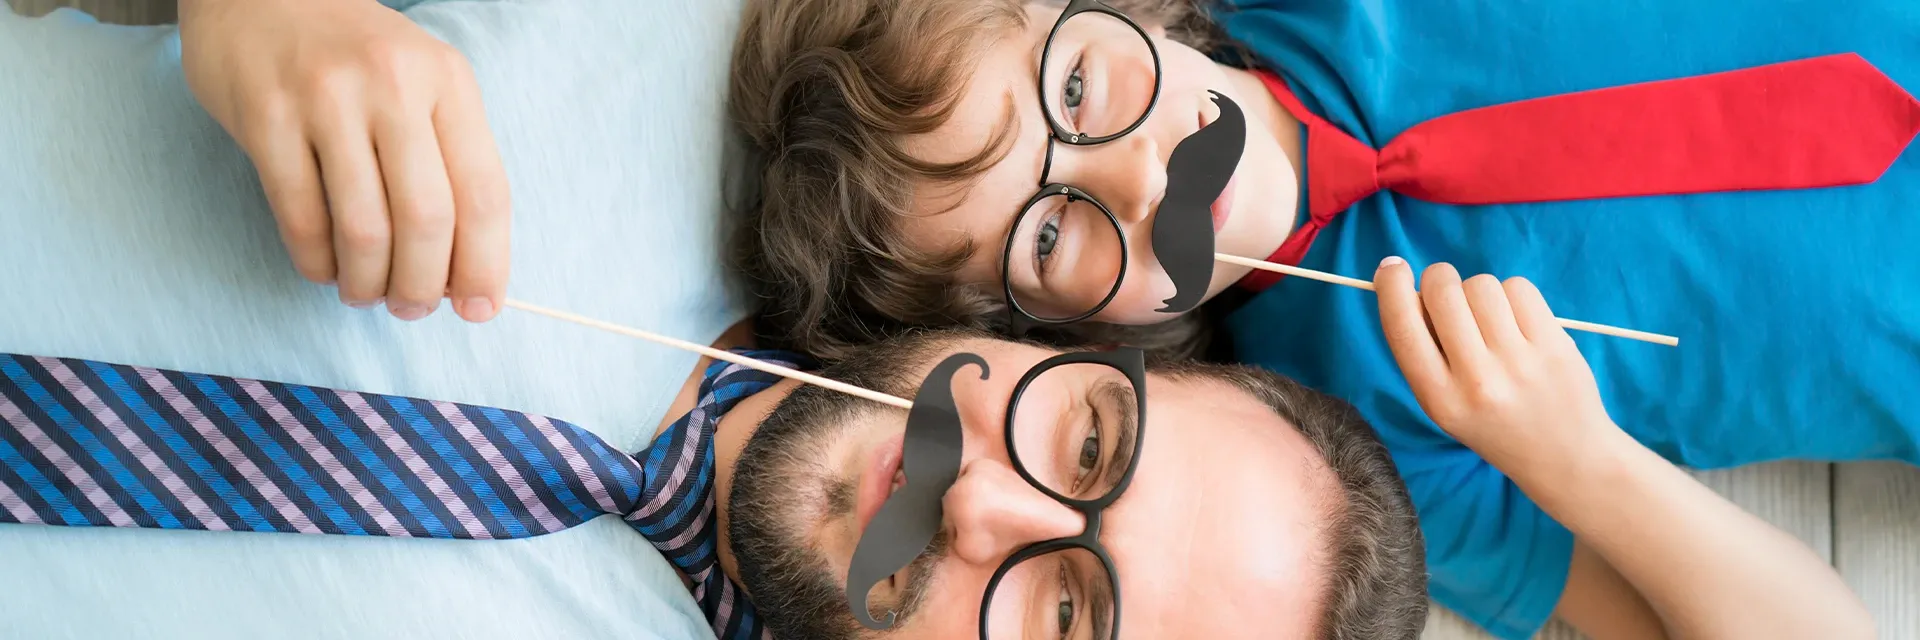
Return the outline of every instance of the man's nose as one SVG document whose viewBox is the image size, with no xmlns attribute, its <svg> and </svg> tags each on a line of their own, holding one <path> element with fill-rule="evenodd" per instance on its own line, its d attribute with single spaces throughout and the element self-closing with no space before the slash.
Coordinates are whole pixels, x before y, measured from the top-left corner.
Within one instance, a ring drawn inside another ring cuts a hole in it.
<svg viewBox="0 0 1920 640">
<path fill-rule="evenodd" d="M 1166 191 L 1166 159 L 1160 152 L 1160 147 L 1145 126 L 1129 135 L 1096 147 L 1082 159 L 1086 184 L 1077 186 L 1089 192 L 1104 205 L 1124 224 L 1130 225 L 1149 219 Z"/>
<path fill-rule="evenodd" d="M 958 559 L 977 564 L 998 563 L 1022 547 L 1038 542 L 1077 535 L 1084 530 L 1085 520 L 1080 513 L 1045 495 L 1024 480 L 1005 461 L 983 458 L 968 463 L 944 498 L 945 515 L 954 530 L 951 551 Z"/>
</svg>

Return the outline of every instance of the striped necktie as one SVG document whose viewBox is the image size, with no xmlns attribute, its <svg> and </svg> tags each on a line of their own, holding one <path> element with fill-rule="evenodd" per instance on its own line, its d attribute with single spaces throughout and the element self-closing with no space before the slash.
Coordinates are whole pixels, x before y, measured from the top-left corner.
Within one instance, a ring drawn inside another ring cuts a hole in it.
<svg viewBox="0 0 1920 640">
<path fill-rule="evenodd" d="M 721 640 L 770 640 L 742 592 L 717 566 L 712 437 L 720 417 L 741 400 L 777 382 L 777 376 L 721 361 L 706 369 L 695 410 L 675 421 L 642 452 L 628 456 L 578 425 L 544 417 L 488 407 L 68 359 L 0 354 L 0 523 L 468 539 L 515 539 L 550 534 L 607 514 L 620 515 L 690 579 L 696 599 Z M 793 367 L 803 366 L 794 353 L 741 351 L 755 358 Z"/>
</svg>

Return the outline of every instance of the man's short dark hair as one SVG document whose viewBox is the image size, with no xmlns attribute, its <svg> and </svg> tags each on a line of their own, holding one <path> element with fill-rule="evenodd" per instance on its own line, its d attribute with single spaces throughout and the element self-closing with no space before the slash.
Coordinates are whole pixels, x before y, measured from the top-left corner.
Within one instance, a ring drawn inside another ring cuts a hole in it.
<svg viewBox="0 0 1920 640">
<path fill-rule="evenodd" d="M 1428 615 L 1427 575 L 1423 537 L 1402 477 L 1377 433 L 1351 404 L 1266 370 L 1248 366 L 1186 362 L 1156 367 L 1154 373 L 1174 379 L 1221 381 L 1249 393 L 1296 427 L 1330 468 L 1339 483 L 1339 493 L 1326 501 L 1324 566 L 1327 573 L 1317 637 L 1333 640 L 1417 639 Z"/>
</svg>

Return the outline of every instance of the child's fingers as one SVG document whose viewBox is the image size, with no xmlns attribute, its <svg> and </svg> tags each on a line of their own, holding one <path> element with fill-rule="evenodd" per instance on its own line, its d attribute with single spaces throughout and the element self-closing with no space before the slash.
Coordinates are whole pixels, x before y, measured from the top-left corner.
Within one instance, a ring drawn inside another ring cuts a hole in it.
<svg viewBox="0 0 1920 640">
<path fill-rule="evenodd" d="M 1434 332 L 1454 374 L 1474 370 L 1489 357 L 1488 349 L 1472 310 L 1466 299 L 1458 272 L 1450 264 L 1441 263 L 1430 266 L 1424 273 L 1420 288 L 1421 297 L 1434 328 Z"/>
<path fill-rule="evenodd" d="M 1498 351 L 1524 345 L 1526 341 L 1508 300 L 1508 295 L 1496 277 L 1482 273 L 1467 280 L 1463 285 L 1465 295 L 1486 344 Z"/>
<path fill-rule="evenodd" d="M 1426 397 L 1442 388 L 1448 379 L 1447 363 L 1429 328 L 1419 293 L 1415 290 L 1412 270 L 1404 261 L 1395 256 L 1382 262 L 1374 277 L 1384 334 L 1390 348 L 1416 396 Z"/>
<path fill-rule="evenodd" d="M 1513 309 L 1514 318 L 1528 341 L 1537 344 L 1548 344 L 1554 341 L 1571 339 L 1554 315 L 1537 288 L 1524 278 L 1515 277 L 1504 281 L 1503 287 Z"/>
</svg>

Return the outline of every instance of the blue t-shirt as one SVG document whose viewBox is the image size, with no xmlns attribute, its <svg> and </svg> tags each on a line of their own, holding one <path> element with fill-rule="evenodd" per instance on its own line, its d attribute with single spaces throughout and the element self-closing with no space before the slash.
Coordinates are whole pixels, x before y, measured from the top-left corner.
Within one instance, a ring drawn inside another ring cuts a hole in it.
<svg viewBox="0 0 1920 640">
<path fill-rule="evenodd" d="M 1538 285 L 1558 316 L 1679 336 L 1679 348 L 1575 332 L 1614 420 L 1636 439 L 1678 465 L 1716 469 L 1780 459 L 1843 460 L 1893 459 L 1920 464 L 1920 235 L 1920 152 L 1908 150 L 1879 181 L 1866 186 L 1491 206 L 1442 206 L 1388 193 L 1375 194 L 1333 218 L 1300 266 L 1366 278 L 1387 255 L 1404 256 L 1418 268 L 1443 260 L 1470 274 L 1527 277 Z M 1375 149 L 1418 122 L 1462 110 L 1554 94 L 1726 71 L 1838 53 L 1857 53 L 1913 94 L 1920 86 L 1920 2 L 1869 0 L 1847 3 L 1653 0 L 1486 2 L 1459 0 L 1242 0 L 1219 16 L 1226 30 L 1318 114 Z M 1349 400 L 1366 415 L 1391 448 L 1422 519 L 1436 600 L 1504 638 L 1527 638 L 1550 617 L 1565 584 L 1573 537 L 1490 465 L 1435 426 L 1419 408 L 1382 337 L 1374 294 L 1291 277 L 1262 292 L 1227 320 L 1238 356 Z"/>
</svg>

